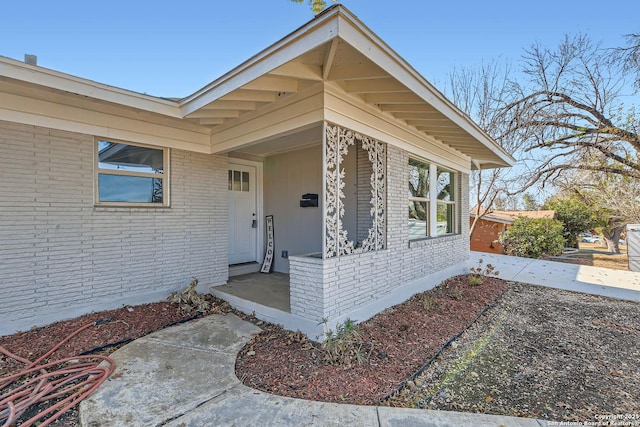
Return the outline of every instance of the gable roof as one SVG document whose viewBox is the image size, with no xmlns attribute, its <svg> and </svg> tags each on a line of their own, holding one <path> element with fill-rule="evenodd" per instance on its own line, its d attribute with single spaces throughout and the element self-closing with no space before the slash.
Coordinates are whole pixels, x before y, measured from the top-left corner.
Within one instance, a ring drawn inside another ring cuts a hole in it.
<svg viewBox="0 0 640 427">
<path fill-rule="evenodd" d="M 515 210 L 509 211 L 493 210 L 489 210 L 480 218 L 489 221 L 498 222 L 508 224 L 512 224 L 514 220 L 520 217 L 525 217 L 534 219 L 541 218 L 547 218 L 551 219 L 555 218 L 555 210 L 549 210 L 523 211 Z M 475 212 L 476 208 L 470 208 L 470 217 L 475 217 L 476 213 Z"/>
<path fill-rule="evenodd" d="M 292 96 L 315 84 L 330 84 L 422 137 L 426 142 L 440 143 L 468 157 L 480 168 L 511 166 L 515 160 L 500 146 L 384 42 L 343 6 L 335 4 L 309 22 L 193 94 L 179 100 L 159 98 L 121 89 L 0 57 L 0 80 L 5 78 L 149 112 L 181 120 L 192 125 L 189 129 L 209 136 L 211 153 L 218 133 L 252 112 Z"/>
</svg>

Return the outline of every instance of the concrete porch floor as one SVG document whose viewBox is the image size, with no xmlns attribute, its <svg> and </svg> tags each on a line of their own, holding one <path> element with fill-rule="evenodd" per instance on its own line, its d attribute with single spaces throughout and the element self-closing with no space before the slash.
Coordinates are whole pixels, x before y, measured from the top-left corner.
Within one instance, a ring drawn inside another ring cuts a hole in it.
<svg viewBox="0 0 640 427">
<path fill-rule="evenodd" d="M 290 313 L 290 297 L 289 274 L 273 272 L 268 274 L 258 272 L 229 277 L 227 285 L 217 286 L 211 290 L 213 294 L 228 301 L 230 300 L 224 296 L 231 296 L 272 308 L 288 313 Z"/>
</svg>

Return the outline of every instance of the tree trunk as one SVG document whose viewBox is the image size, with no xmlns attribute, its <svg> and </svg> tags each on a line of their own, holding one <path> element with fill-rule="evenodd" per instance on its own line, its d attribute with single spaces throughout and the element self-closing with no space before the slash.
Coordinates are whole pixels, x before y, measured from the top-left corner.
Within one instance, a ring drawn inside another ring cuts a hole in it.
<svg viewBox="0 0 640 427">
<path fill-rule="evenodd" d="M 604 241 L 606 244 L 608 252 L 615 254 L 619 254 L 621 253 L 619 245 L 619 241 L 621 236 L 622 231 L 624 231 L 626 224 L 621 226 L 613 227 L 612 229 L 604 228 L 603 231 Z"/>
</svg>

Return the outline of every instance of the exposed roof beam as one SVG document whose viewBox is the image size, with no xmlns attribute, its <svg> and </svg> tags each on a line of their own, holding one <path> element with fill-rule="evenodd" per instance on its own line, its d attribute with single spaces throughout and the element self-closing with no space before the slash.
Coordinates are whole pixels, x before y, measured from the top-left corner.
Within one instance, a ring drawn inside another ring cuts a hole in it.
<svg viewBox="0 0 640 427">
<path fill-rule="evenodd" d="M 204 111 L 211 110 L 233 109 L 244 110 L 256 110 L 257 106 L 256 102 L 250 101 L 240 101 L 224 100 L 220 100 L 212 103 L 203 108 Z"/>
<path fill-rule="evenodd" d="M 405 124 L 412 126 L 424 126 L 445 127 L 450 128 L 455 126 L 451 124 L 451 122 L 445 119 L 405 119 Z"/>
<path fill-rule="evenodd" d="M 268 75 L 290 77 L 308 80 L 321 81 L 322 79 L 322 70 L 320 66 L 311 65 L 298 62 L 289 62 L 269 72 Z"/>
<path fill-rule="evenodd" d="M 263 102 L 273 102 L 276 98 L 276 94 L 274 93 L 262 91 L 243 89 L 238 89 L 220 98 L 220 100 L 246 101 Z"/>
<path fill-rule="evenodd" d="M 438 124 L 437 122 L 433 123 L 425 122 L 421 122 L 415 123 L 415 120 L 412 124 L 410 119 L 406 123 L 410 126 L 414 126 L 419 129 L 423 129 L 421 128 L 434 130 L 441 129 L 449 129 L 457 131 L 460 131 L 460 128 L 450 124 L 444 125 L 446 124 Z"/>
<path fill-rule="evenodd" d="M 396 80 L 391 78 L 377 78 L 379 79 L 358 80 L 346 81 L 346 91 L 352 93 L 377 93 L 400 92 L 410 92 L 407 88 Z"/>
<path fill-rule="evenodd" d="M 240 117 L 240 110 L 199 110 L 194 112 L 187 116 L 187 118 L 225 118 Z"/>
<path fill-rule="evenodd" d="M 323 80 L 328 80 L 329 75 L 332 67 L 338 45 L 338 39 L 334 38 L 331 43 L 330 47 L 327 52 L 323 65 L 323 69 L 322 76 Z"/>
<path fill-rule="evenodd" d="M 447 120 L 440 113 L 436 112 L 394 112 L 393 115 L 395 118 L 403 120 L 421 120 L 425 121 L 434 120 Z"/>
<path fill-rule="evenodd" d="M 380 78 L 384 78 L 388 77 L 388 74 L 375 64 L 369 63 L 361 63 L 363 64 L 345 65 L 334 65 L 331 70 L 328 77 L 329 80 L 360 80 Z"/>
<path fill-rule="evenodd" d="M 421 131 L 427 132 L 434 136 L 438 138 L 442 138 L 457 137 L 457 136 L 462 137 L 466 137 L 459 131 L 444 131 L 440 130 L 434 131 L 434 130 L 427 127 L 423 128 L 418 128 L 418 130 L 423 130 Z"/>
<path fill-rule="evenodd" d="M 219 125 L 224 123 L 224 118 L 200 118 L 198 121 L 200 125 Z"/>
<path fill-rule="evenodd" d="M 263 76 L 243 86 L 244 89 L 268 91 L 279 92 L 297 92 L 298 88 L 297 80 L 280 77 Z"/>
<path fill-rule="evenodd" d="M 437 113 L 442 116 L 438 111 L 429 105 L 424 103 L 422 104 L 381 104 L 377 106 L 383 111 L 390 112 L 408 112 L 433 113 Z"/>
<path fill-rule="evenodd" d="M 373 104 L 423 104 L 425 101 L 412 93 L 406 92 L 402 92 L 398 93 L 369 93 L 363 95 L 363 100 L 368 103 Z"/>
</svg>

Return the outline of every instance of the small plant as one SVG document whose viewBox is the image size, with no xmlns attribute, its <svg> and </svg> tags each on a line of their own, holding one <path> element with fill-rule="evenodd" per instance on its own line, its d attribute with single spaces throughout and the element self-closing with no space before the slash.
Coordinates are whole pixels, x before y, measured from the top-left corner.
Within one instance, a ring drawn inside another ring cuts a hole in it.
<svg viewBox="0 0 640 427">
<path fill-rule="evenodd" d="M 324 352 L 324 361 L 329 364 L 335 366 L 342 366 L 346 369 L 350 368 L 354 362 L 361 363 L 367 359 L 367 355 L 371 353 L 364 350 L 365 344 L 362 340 L 362 335 L 360 329 L 352 319 L 346 319 L 343 323 L 336 325 L 336 331 L 331 330 L 325 331 L 325 340 L 322 344 L 322 348 Z M 325 318 L 322 323 L 328 323 Z"/>
<path fill-rule="evenodd" d="M 487 264 L 483 266 L 484 261 L 481 258 L 478 262 L 478 266 L 470 268 L 468 279 L 469 285 L 473 286 L 477 286 L 482 285 L 487 277 L 495 276 L 499 275 L 499 273 L 492 264 Z"/>
<path fill-rule="evenodd" d="M 452 298 L 457 301 L 458 301 L 462 300 L 463 296 L 463 294 L 462 290 L 455 290 L 452 294 Z"/>
<path fill-rule="evenodd" d="M 427 311 L 442 312 L 443 308 L 437 301 L 431 293 L 428 293 L 423 296 L 422 301 L 423 306 L 425 309 Z"/>
<path fill-rule="evenodd" d="M 169 302 L 178 304 L 178 311 L 184 314 L 191 314 L 192 312 L 205 313 L 210 309 L 210 303 L 201 295 L 197 293 L 197 286 L 199 282 L 197 278 L 193 278 L 193 279 L 185 290 L 181 292 L 173 292 L 168 298 Z"/>
</svg>

